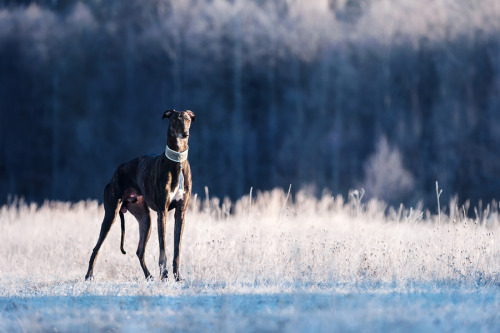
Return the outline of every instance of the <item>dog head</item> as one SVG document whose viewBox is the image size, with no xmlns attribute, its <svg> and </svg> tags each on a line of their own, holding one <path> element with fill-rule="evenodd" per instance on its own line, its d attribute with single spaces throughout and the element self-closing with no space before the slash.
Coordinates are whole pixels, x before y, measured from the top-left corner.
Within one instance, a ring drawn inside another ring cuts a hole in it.
<svg viewBox="0 0 500 333">
<path fill-rule="evenodd" d="M 168 110 L 163 113 L 162 119 L 168 118 L 170 122 L 169 127 L 168 134 L 180 139 L 187 139 L 189 136 L 189 131 L 191 123 L 195 121 L 195 116 L 193 112 L 189 110 L 183 111 Z"/>
</svg>

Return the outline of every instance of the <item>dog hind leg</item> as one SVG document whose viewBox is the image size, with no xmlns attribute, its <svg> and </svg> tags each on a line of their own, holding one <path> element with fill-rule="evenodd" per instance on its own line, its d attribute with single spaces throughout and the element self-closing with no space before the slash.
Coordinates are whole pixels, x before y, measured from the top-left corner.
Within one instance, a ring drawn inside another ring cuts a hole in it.
<svg viewBox="0 0 500 333">
<path fill-rule="evenodd" d="M 147 205 L 144 201 L 142 197 L 139 197 L 137 202 L 133 204 L 128 204 L 128 209 L 137 220 L 139 224 L 139 233 L 140 237 L 136 254 L 137 254 L 140 264 L 146 278 L 147 279 L 151 278 L 152 276 L 147 267 L 145 261 L 144 257 L 146 246 L 150 236 L 151 226 L 151 219 L 149 207 Z"/>
<path fill-rule="evenodd" d="M 102 223 L 100 232 L 98 240 L 94 248 L 91 256 L 89 261 L 89 265 L 87 273 L 85 277 L 86 280 L 92 279 L 93 275 L 93 271 L 96 259 L 99 251 L 102 244 L 106 238 L 111 227 L 115 220 L 119 210 L 121 206 L 120 203 L 120 199 L 111 194 L 111 187 L 109 183 L 105 188 L 104 195 L 104 201 L 105 215 Z"/>
</svg>

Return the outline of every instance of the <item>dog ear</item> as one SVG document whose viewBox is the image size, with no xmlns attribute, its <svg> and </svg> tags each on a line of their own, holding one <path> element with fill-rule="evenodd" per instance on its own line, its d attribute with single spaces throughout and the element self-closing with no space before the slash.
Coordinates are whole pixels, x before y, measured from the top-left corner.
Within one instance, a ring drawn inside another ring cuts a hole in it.
<svg viewBox="0 0 500 333">
<path fill-rule="evenodd" d="M 162 119 L 169 118 L 175 110 L 166 110 L 163 115 L 162 118 Z"/>
<path fill-rule="evenodd" d="M 186 113 L 190 116 L 192 121 L 194 122 L 195 120 L 195 115 L 192 111 L 188 110 L 186 110 Z"/>
</svg>

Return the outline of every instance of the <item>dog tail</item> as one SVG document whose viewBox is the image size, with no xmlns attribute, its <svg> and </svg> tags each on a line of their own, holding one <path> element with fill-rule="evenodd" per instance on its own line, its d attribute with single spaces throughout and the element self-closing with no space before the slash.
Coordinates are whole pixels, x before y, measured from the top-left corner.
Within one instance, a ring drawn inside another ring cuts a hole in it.
<svg viewBox="0 0 500 333">
<path fill-rule="evenodd" d="M 120 249 L 123 254 L 126 254 L 126 251 L 124 250 L 124 246 L 125 228 L 125 222 L 124 215 L 122 211 L 119 212 L 121 223 L 121 238 Z"/>
</svg>

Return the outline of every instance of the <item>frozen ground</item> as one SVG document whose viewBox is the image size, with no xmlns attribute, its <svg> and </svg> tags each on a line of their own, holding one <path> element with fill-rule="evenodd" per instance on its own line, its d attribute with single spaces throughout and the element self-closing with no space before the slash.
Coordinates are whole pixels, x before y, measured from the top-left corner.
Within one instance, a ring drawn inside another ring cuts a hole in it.
<svg viewBox="0 0 500 333">
<path fill-rule="evenodd" d="M 237 203 L 194 200 L 187 216 L 182 253 L 183 282 L 144 281 L 135 253 L 138 237 L 137 222 L 127 213 L 126 256 L 119 251 L 119 222 L 113 227 L 97 259 L 94 282 L 84 282 L 84 277 L 91 251 L 97 239 L 104 210 L 96 202 L 66 203 L 47 203 L 39 207 L 16 202 L 0 209 L 0 332 L 73 331 L 160 331 L 179 329 L 186 331 L 324 331 L 389 331 L 422 332 L 435 331 L 500 332 L 500 216 L 496 202 L 477 210 L 475 219 L 468 218 L 469 207 L 459 207 L 451 201 L 439 216 L 416 209 L 387 210 L 380 201 L 361 202 L 356 191 L 346 200 L 326 194 L 319 200 L 302 192 L 287 200 L 286 193 L 276 190 L 241 199 Z M 148 268 L 157 275 L 158 241 L 155 222 L 146 253 Z M 173 222 L 170 216 L 167 255 L 172 256 Z"/>
</svg>

